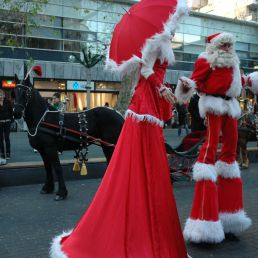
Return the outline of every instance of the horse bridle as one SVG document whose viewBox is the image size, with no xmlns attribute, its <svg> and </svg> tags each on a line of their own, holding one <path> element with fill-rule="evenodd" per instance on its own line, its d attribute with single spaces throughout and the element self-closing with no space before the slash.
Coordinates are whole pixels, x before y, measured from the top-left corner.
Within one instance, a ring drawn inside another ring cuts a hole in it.
<svg viewBox="0 0 258 258">
<path fill-rule="evenodd" d="M 14 108 L 19 107 L 19 106 L 23 108 L 22 109 L 23 115 L 26 109 L 30 99 L 32 95 L 32 88 L 28 86 L 22 84 L 18 84 L 17 83 L 16 88 L 24 88 L 26 89 L 25 93 L 26 91 L 26 96 L 25 105 L 18 103 L 15 102 L 14 104 Z"/>
</svg>

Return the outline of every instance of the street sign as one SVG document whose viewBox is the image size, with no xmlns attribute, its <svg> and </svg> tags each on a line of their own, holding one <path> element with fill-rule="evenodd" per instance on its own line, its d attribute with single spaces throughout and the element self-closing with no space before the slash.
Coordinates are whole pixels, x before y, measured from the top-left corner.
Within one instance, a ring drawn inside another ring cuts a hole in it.
<svg viewBox="0 0 258 258">
<path fill-rule="evenodd" d="M 74 81 L 68 80 L 67 83 L 67 90 L 79 91 L 83 91 L 87 90 L 88 87 L 87 82 L 88 81 Z M 94 89 L 94 84 L 93 80 L 90 84 L 90 90 L 93 91 Z"/>
</svg>

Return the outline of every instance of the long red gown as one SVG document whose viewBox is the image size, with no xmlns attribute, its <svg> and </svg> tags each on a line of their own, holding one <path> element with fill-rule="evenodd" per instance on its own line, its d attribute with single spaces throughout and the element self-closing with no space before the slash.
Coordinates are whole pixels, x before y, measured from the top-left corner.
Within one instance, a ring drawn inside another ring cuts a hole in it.
<svg viewBox="0 0 258 258">
<path fill-rule="evenodd" d="M 141 76 L 128 110 L 127 117 L 111 160 L 104 177 L 94 198 L 85 213 L 72 232 L 64 233 L 53 240 L 51 251 L 51 258 L 63 257 L 76 258 L 186 258 L 187 254 L 182 234 L 170 180 L 168 164 L 165 151 L 161 119 L 164 115 L 164 103 L 158 93 L 155 83 L 163 81 L 167 64 L 160 64 L 158 59 L 153 68 L 156 78 L 151 77 L 147 80 Z"/>
</svg>

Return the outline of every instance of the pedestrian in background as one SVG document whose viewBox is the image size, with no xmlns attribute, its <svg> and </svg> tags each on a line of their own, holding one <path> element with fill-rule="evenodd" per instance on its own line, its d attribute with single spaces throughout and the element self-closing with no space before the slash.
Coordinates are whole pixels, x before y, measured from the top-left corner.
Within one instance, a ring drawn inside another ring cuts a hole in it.
<svg viewBox="0 0 258 258">
<path fill-rule="evenodd" d="M 188 112 L 190 113 L 191 117 L 191 132 L 200 131 L 204 131 L 206 130 L 205 121 L 200 115 L 199 110 L 198 104 L 200 98 L 198 94 L 194 94 L 189 103 L 188 108 Z"/>
<path fill-rule="evenodd" d="M 56 110 L 60 111 L 64 111 L 65 108 L 63 103 L 61 101 L 61 94 L 57 92 L 58 93 L 54 93 L 52 99 L 52 105 Z"/>
<path fill-rule="evenodd" d="M 187 112 L 188 114 L 187 108 L 185 104 L 181 104 L 177 103 L 176 106 L 177 111 L 178 115 L 178 120 L 179 124 L 178 131 L 178 136 L 181 136 L 182 128 L 184 128 L 186 132 L 186 136 L 189 132 L 189 131 L 187 123 Z"/>
<path fill-rule="evenodd" d="M 4 91 L 0 89 L 0 144 L 1 158 L 4 159 L 10 159 L 11 155 L 10 138 L 10 134 L 11 122 L 13 118 L 13 111 L 11 103 L 11 101 L 6 98 L 5 95 Z"/>
</svg>

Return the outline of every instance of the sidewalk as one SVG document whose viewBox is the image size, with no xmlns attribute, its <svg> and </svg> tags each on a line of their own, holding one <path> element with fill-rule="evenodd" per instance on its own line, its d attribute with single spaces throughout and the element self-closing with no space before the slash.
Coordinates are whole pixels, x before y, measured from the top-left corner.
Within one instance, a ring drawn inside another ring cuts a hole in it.
<svg viewBox="0 0 258 258">
<path fill-rule="evenodd" d="M 24 162 L 41 161 L 41 157 L 40 157 L 39 153 L 35 153 L 29 144 L 28 137 L 26 132 L 12 132 L 10 136 L 11 146 L 11 159 L 7 163 Z M 183 130 L 182 134 L 179 138 L 177 135 L 177 129 L 167 128 L 163 130 L 165 139 L 171 146 L 175 147 L 180 144 L 185 135 L 185 130 Z M 95 146 L 93 145 L 89 147 L 89 151 L 88 158 L 104 157 L 101 147 Z M 74 155 L 74 151 L 65 151 L 59 156 L 61 160 L 69 160 L 73 159 Z M 256 142 L 249 142 L 247 147 L 252 147 L 256 146 Z"/>
<path fill-rule="evenodd" d="M 25 162 L 29 162 L 42 161 L 41 157 L 40 157 L 39 153 L 35 153 L 32 148 L 29 144 L 28 137 L 26 132 L 12 132 L 10 136 L 11 146 L 11 159 L 7 161 L 10 163 Z M 177 133 L 177 129 L 172 129 L 168 128 L 170 129 L 165 129 L 164 132 L 165 137 L 169 144 L 173 146 L 177 146 L 185 135 L 183 133 L 181 137 L 176 137 Z M 89 146 L 89 151 L 88 158 L 95 158 L 104 157 L 101 147 L 93 145 Z M 61 161 L 62 160 L 73 160 L 74 155 L 74 151 L 65 151 L 59 156 Z"/>
<path fill-rule="evenodd" d="M 0 190 L 0 201 L 1 205 L 0 214 L 1 223 L 0 232 L 0 258 L 47 258 L 51 240 L 56 234 L 60 234 L 64 230 L 71 229 L 81 217 L 94 195 L 101 181 L 100 179 L 93 179 L 89 180 L 68 181 L 69 196 L 66 201 L 58 202 L 53 201 L 54 195 L 39 195 L 40 185 L 33 185 L 10 187 L 5 187 Z M 258 258 L 258 212 L 257 207 L 258 185 L 258 163 L 251 164 L 250 168 L 242 173 L 244 184 L 245 209 L 248 214 L 253 220 L 253 224 L 251 228 L 241 236 L 239 242 L 234 242 L 226 240 L 222 243 L 218 245 L 201 245 L 187 244 L 187 248 L 190 255 L 194 258 Z M 194 188 L 194 182 L 176 182 L 173 187 L 176 198 L 179 215 L 182 226 L 190 212 Z"/>
</svg>

